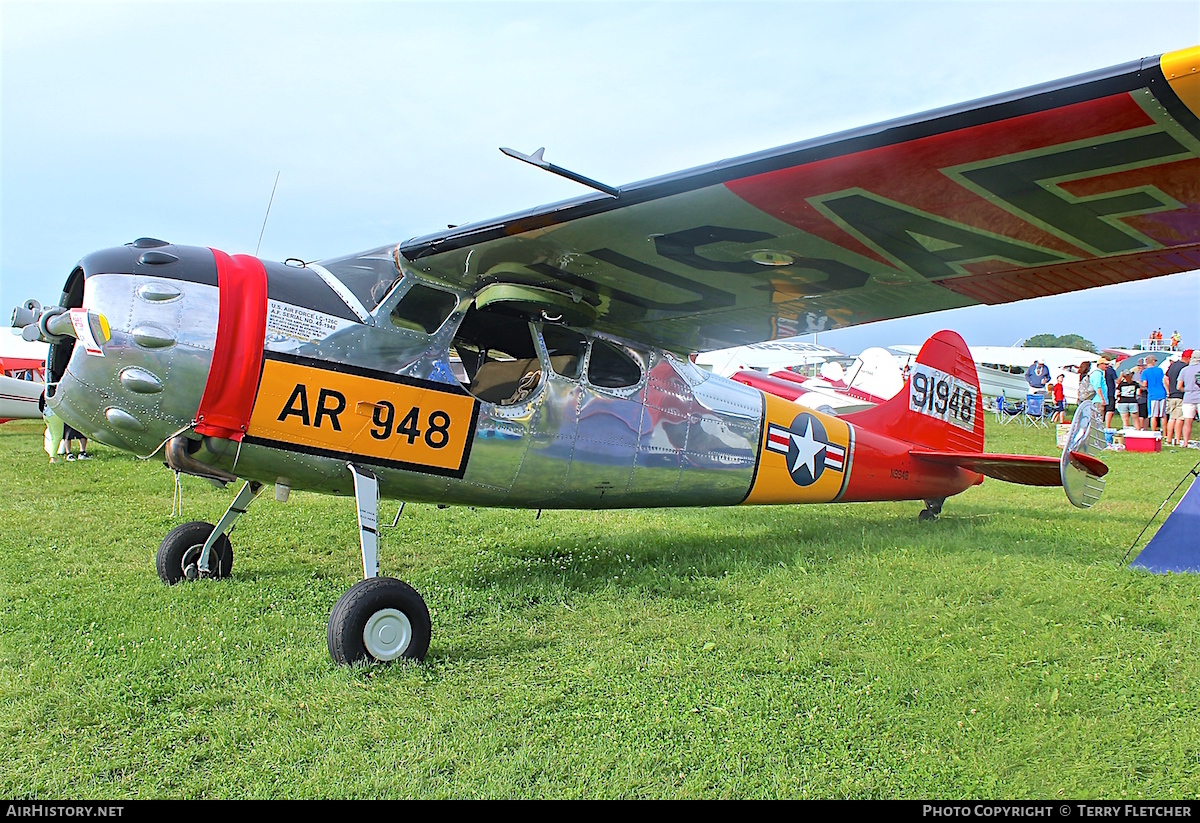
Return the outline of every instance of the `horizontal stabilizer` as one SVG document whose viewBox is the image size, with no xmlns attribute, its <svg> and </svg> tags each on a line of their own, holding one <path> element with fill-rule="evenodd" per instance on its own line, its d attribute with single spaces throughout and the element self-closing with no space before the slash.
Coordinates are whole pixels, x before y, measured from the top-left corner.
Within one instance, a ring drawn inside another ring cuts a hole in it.
<svg viewBox="0 0 1200 823">
<path fill-rule="evenodd" d="M 1061 459 L 1057 457 L 1022 455 L 988 454 L 965 452 L 933 451 L 914 449 L 909 452 L 911 456 L 932 463 L 957 466 L 966 470 L 976 472 L 997 480 L 1025 485 L 1054 487 L 1062 486 Z M 1101 461 L 1089 455 L 1078 452 L 1070 452 L 1069 459 L 1081 469 L 1097 477 L 1103 477 L 1109 468 Z"/>
</svg>

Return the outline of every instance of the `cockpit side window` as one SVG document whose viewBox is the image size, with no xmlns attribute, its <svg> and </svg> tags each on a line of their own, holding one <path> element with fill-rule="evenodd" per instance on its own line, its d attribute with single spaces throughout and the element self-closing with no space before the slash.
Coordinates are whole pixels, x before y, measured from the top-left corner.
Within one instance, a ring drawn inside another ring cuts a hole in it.
<svg viewBox="0 0 1200 823">
<path fill-rule="evenodd" d="M 413 283 L 391 312 L 391 322 L 398 327 L 429 334 L 437 331 L 458 305 L 458 297 L 452 293 L 418 283 Z"/>
<path fill-rule="evenodd" d="M 642 369 L 640 364 L 635 361 L 633 357 L 622 348 L 605 340 L 598 339 L 593 341 L 588 367 L 587 381 L 594 386 L 605 388 L 623 388 L 637 385 L 642 380 Z"/>
<path fill-rule="evenodd" d="M 542 336 L 552 368 L 559 375 L 575 380 L 580 378 L 588 341 L 582 334 L 559 326 L 545 325 L 542 329 Z"/>
</svg>

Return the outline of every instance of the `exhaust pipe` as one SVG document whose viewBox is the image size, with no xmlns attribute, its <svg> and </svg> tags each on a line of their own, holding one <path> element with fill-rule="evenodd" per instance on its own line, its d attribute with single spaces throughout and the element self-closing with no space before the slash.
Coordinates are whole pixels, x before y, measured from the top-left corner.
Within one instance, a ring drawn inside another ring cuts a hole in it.
<svg viewBox="0 0 1200 823">
<path fill-rule="evenodd" d="M 192 457 L 188 450 L 190 441 L 181 434 L 173 437 L 167 442 L 165 450 L 167 464 L 172 470 L 186 474 L 224 483 L 232 482 L 237 480 L 237 476 L 222 469 L 201 462 Z"/>
</svg>

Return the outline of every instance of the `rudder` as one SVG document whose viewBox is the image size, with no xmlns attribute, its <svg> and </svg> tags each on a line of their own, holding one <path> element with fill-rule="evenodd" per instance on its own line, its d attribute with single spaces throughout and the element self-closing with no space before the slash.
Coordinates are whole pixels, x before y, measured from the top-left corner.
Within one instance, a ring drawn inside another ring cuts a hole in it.
<svg viewBox="0 0 1200 823">
<path fill-rule="evenodd" d="M 982 452 L 984 443 L 983 405 L 974 361 L 964 340 L 955 331 L 943 330 L 931 336 L 922 347 L 904 387 L 893 398 L 873 408 L 843 417 L 855 425 L 929 449 L 962 452 Z"/>
</svg>

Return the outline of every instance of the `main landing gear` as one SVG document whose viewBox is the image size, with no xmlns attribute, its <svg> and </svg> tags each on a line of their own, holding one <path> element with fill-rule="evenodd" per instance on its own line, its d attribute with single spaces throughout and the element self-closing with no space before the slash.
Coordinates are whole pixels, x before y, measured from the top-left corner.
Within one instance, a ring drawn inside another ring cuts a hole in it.
<svg viewBox="0 0 1200 823">
<path fill-rule="evenodd" d="M 377 545 L 378 482 L 374 475 L 349 462 L 348 467 L 353 474 L 363 563 L 364 580 L 356 584 L 341 597 L 332 610 L 327 629 L 328 650 L 335 663 L 349 665 L 364 662 L 389 662 L 399 659 L 423 660 L 427 652 L 431 635 L 431 619 L 426 605 L 418 592 L 406 583 L 397 579 L 378 576 Z"/>
<path fill-rule="evenodd" d="M 352 464 L 347 465 L 354 479 L 364 579 L 349 589 L 333 607 L 327 629 L 328 650 L 334 662 L 346 665 L 375 662 L 386 663 L 400 659 L 423 660 L 431 642 L 431 619 L 427 606 L 418 592 L 408 584 L 397 579 L 378 576 L 378 535 L 377 530 L 378 482 L 374 475 Z M 261 491 L 263 484 L 247 481 L 216 526 L 200 521 L 189 522 L 173 529 L 164 539 L 158 551 L 156 564 L 160 578 L 170 586 L 185 580 L 230 577 L 234 553 L 227 535 L 236 521 Z"/>
<path fill-rule="evenodd" d="M 945 498 L 924 499 L 925 509 L 920 512 L 918 516 L 919 522 L 927 522 L 936 521 L 940 515 Z"/>
</svg>

